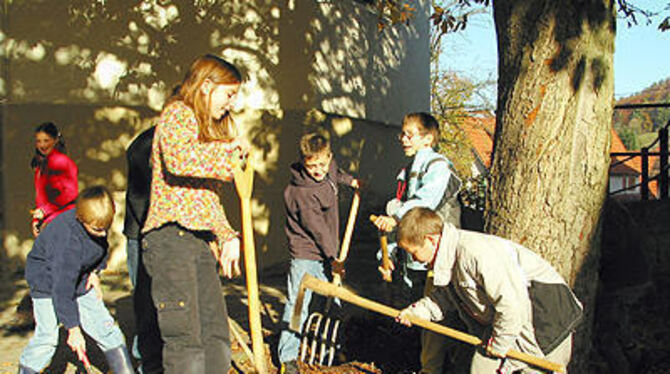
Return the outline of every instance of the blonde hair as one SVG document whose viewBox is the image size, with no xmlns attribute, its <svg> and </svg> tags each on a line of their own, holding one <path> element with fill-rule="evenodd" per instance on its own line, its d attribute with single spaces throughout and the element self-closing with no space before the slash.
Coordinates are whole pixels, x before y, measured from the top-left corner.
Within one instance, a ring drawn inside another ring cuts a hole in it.
<svg viewBox="0 0 670 374">
<path fill-rule="evenodd" d="M 415 207 L 408 211 L 399 222 L 397 230 L 397 242 L 407 245 L 417 246 L 422 245 L 426 236 L 436 234 L 441 234 L 444 224 L 440 216 L 432 210 L 424 207 Z"/>
<path fill-rule="evenodd" d="M 415 112 L 406 114 L 403 119 L 403 124 L 407 124 L 411 122 L 415 122 L 420 132 L 423 135 L 429 134 L 433 136 L 433 140 L 430 146 L 435 146 L 439 139 L 440 134 L 439 123 L 433 116 L 427 113 L 423 112 Z"/>
<path fill-rule="evenodd" d="M 81 191 L 76 200 L 76 214 L 79 221 L 101 228 L 108 229 L 112 224 L 115 212 L 115 206 L 110 192 L 104 186 L 92 186 Z"/>
<path fill-rule="evenodd" d="M 237 135 L 234 121 L 228 112 L 221 119 L 213 120 L 210 114 L 210 109 L 212 89 L 207 93 L 201 92 L 201 87 L 205 80 L 209 80 L 215 84 L 240 84 L 242 80 L 241 73 L 234 65 L 217 56 L 208 54 L 198 58 L 194 61 L 181 84 L 175 88 L 173 96 L 167 101 L 166 105 L 180 100 L 193 109 L 198 123 L 198 139 L 205 142 L 217 140 L 230 141 Z"/>
<path fill-rule="evenodd" d="M 327 152 L 330 153 L 331 149 L 329 139 L 325 136 L 317 132 L 313 132 L 305 134 L 301 137 L 299 145 L 300 149 L 300 155 L 303 160 L 314 156 L 323 152 Z"/>
</svg>

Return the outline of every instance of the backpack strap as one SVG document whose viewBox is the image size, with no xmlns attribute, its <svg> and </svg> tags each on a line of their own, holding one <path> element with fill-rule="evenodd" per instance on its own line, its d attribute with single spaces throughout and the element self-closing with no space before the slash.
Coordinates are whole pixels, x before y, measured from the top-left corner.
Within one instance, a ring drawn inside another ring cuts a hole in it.
<svg viewBox="0 0 670 374">
<path fill-rule="evenodd" d="M 445 197 L 451 197 L 455 196 L 459 193 L 462 186 L 462 182 L 460 178 L 452 171 L 453 165 L 446 157 L 440 155 L 426 163 L 424 168 L 418 173 L 417 178 L 422 179 L 432 165 L 438 162 L 443 162 L 447 163 L 447 167 L 451 173 L 445 193 Z"/>
</svg>

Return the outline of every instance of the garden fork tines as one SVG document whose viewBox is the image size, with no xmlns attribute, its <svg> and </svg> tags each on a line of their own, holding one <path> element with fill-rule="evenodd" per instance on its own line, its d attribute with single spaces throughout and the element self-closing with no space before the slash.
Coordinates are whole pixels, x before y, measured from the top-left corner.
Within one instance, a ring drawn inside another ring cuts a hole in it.
<svg viewBox="0 0 670 374">
<path fill-rule="evenodd" d="M 325 361 L 326 366 L 331 366 L 335 355 L 335 351 L 338 347 L 337 339 L 341 323 L 339 319 L 333 317 L 327 316 L 330 311 L 332 302 L 332 298 L 328 298 L 324 313 L 315 312 L 310 315 L 303 327 L 300 360 L 309 364 L 314 364 L 318 352 L 318 365 L 323 365 Z M 352 202 L 347 223 L 339 255 L 337 259 L 338 263 L 343 263 L 347 258 L 349 250 L 355 222 L 360 200 L 359 190 L 355 190 Z M 341 286 L 342 281 L 339 273 L 333 275 L 333 284 L 337 286 Z M 294 320 L 296 315 L 295 313 L 299 313 L 298 306 L 303 303 L 300 297 L 296 304 L 296 310 L 294 310 Z M 309 347 L 309 362 L 305 361 L 307 356 L 307 351 Z"/>
</svg>

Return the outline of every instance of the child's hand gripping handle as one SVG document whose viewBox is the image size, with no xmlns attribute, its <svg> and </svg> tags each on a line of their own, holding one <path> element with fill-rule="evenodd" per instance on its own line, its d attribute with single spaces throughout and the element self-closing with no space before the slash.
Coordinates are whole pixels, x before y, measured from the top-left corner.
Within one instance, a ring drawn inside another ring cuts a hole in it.
<svg viewBox="0 0 670 374">
<path fill-rule="evenodd" d="M 382 253 L 382 268 L 383 270 L 382 275 L 383 279 L 387 282 L 391 282 L 392 278 L 391 274 L 393 267 L 392 263 L 389 256 L 388 249 L 388 236 L 386 231 L 379 230 L 380 240 L 380 245 Z M 370 215 L 370 221 L 374 223 L 377 220 L 378 216 L 374 215 Z"/>
</svg>

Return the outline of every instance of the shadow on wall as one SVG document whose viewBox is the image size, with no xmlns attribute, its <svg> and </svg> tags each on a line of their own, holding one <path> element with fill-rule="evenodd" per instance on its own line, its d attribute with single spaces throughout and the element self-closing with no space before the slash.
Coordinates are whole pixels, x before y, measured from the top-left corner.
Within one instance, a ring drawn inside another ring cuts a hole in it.
<svg viewBox="0 0 670 374">
<path fill-rule="evenodd" d="M 322 128 L 330 133 L 334 156 L 341 168 L 363 181 L 366 186 L 361 192 L 361 203 L 357 222 L 364 225 L 370 212 L 379 213 L 396 189 L 394 183 L 397 170 L 403 159 L 401 148 L 396 144 L 395 127 L 377 123 L 313 111 L 290 111 L 277 114 L 266 111 L 243 112 L 240 116 L 248 127 L 248 136 L 255 150 L 256 173 L 252 201 L 256 246 L 260 268 L 266 268 L 288 258 L 284 230 L 285 216 L 283 192 L 290 179 L 289 166 L 299 158 L 298 143 L 301 135 L 307 131 Z M 228 185 L 222 199 L 231 224 L 236 228 L 240 228 L 239 201 L 232 185 Z M 352 197 L 351 189 L 342 186 L 340 202 L 340 229 L 344 229 Z"/>
<path fill-rule="evenodd" d="M 12 271 L 20 268 L 33 242 L 29 229 L 29 210 L 34 203 L 33 175 L 29 165 L 33 150 L 33 132 L 36 124 L 49 120 L 55 121 L 61 130 L 65 139 L 68 153 L 80 168 L 80 189 L 96 184 L 103 184 L 112 190 L 117 206 L 117 214 L 110 236 L 112 251 L 109 267 L 113 269 L 125 266 L 125 239 L 121 232 L 124 218 L 126 176 L 125 149 L 134 136 L 154 123 L 156 113 L 146 108 L 42 105 L 14 105 L 8 107 L 6 121 L 25 124 L 12 127 L 4 132 L 4 143 L 22 146 L 7 147 L 3 157 L 6 175 L 5 186 L 11 197 L 5 201 L 4 255 Z M 239 121 L 248 128 L 248 133 L 255 151 L 256 175 L 252 205 L 260 266 L 270 265 L 287 258 L 283 228 L 284 222 L 283 190 L 289 181 L 289 166 L 298 159 L 298 139 L 307 128 L 322 127 L 330 133 L 335 157 L 342 168 L 363 181 L 369 186 L 362 191 L 361 212 L 374 210 L 378 212 L 393 192 L 396 169 L 402 159 L 400 148 L 395 143 L 395 128 L 391 126 L 317 112 L 294 111 L 283 113 L 280 118 L 267 111 L 247 111 L 238 115 Z M 240 228 L 239 200 L 232 184 L 226 184 L 221 198 L 233 227 Z M 351 199 L 350 189 L 344 188 L 340 218 L 345 221 Z M 359 219 L 366 217 L 361 213 Z"/>
<path fill-rule="evenodd" d="M 429 102 L 429 69 L 428 28 L 419 19 L 409 26 L 387 27 L 380 33 L 377 28 L 377 15 L 373 8 L 354 0 L 331 2 L 277 2 L 266 0 L 239 2 L 218 1 L 173 3 L 169 2 L 139 1 L 130 7 L 122 0 L 95 2 L 84 0 L 69 0 L 47 5 L 37 0 L 8 3 L 0 19 L 3 35 L 0 42 L 5 58 L 0 63 L 0 94 L 10 103 L 85 103 L 99 105 L 147 106 L 158 111 L 174 85 L 181 79 L 194 58 L 205 53 L 219 54 L 241 68 L 247 79 L 239 98 L 246 108 L 280 110 L 320 108 L 328 112 L 386 122 L 398 121 L 404 110 L 427 110 Z M 417 4 L 419 17 L 427 16 L 428 1 Z"/>
<path fill-rule="evenodd" d="M 125 240 L 121 233 L 125 203 L 126 170 L 125 153 L 126 147 L 134 135 L 150 125 L 156 113 L 145 107 L 97 107 L 86 105 L 32 105 L 6 105 L 3 122 L 12 126 L 5 125 L 3 133 L 4 151 L 3 157 L 6 198 L 4 202 L 3 242 L 6 256 L 11 259 L 20 260 L 20 264 L 14 261 L 7 263 L 11 270 L 21 265 L 33 242 L 30 230 L 30 216 L 29 211 L 34 205 L 34 195 L 33 172 L 29 166 L 34 150 L 34 130 L 37 125 L 46 121 L 56 122 L 65 140 L 67 153 L 79 167 L 79 190 L 97 184 L 105 185 L 112 191 L 117 210 L 113 226 L 109 236 L 110 244 L 114 249 L 109 263 L 112 268 L 116 267 L 126 259 L 121 252 L 114 250 L 121 247 Z"/>
<path fill-rule="evenodd" d="M 3 219 L 3 260 L 10 257 L 13 270 L 22 267 L 22 260 L 32 244 L 28 216 L 35 199 L 29 162 L 33 149 L 33 129 L 43 121 L 56 122 L 65 137 L 69 154 L 80 167 L 80 188 L 102 183 L 112 190 L 119 209 L 110 238 L 113 247 L 110 268 L 125 267 L 124 239 L 121 233 L 126 177 L 124 150 L 133 137 L 149 125 L 194 58 L 205 53 L 219 54 L 239 66 L 247 78 L 238 97 L 244 110 L 236 117 L 249 133 L 257 150 L 257 173 L 253 209 L 261 267 L 286 259 L 282 191 L 288 180 L 288 166 L 297 159 L 297 141 L 305 124 L 325 126 L 333 135 L 334 152 L 341 166 L 369 183 L 371 189 L 364 192 L 362 211 L 372 204 L 382 205 L 394 189 L 392 183 L 401 155 L 393 137 L 393 128 L 377 122 L 350 118 L 366 118 L 391 123 L 400 120 L 405 111 L 428 109 L 428 55 L 416 41 L 428 33 L 411 27 L 376 29 L 376 14 L 360 2 L 349 0 L 331 3 L 254 1 L 242 2 L 134 2 L 130 8 L 125 0 L 96 1 L 70 0 L 47 5 L 37 0 L 8 3 L 0 17 L 3 35 L 0 42 L 5 58 L 0 61 L 0 93 L 2 109 Z M 240 227 L 237 197 L 231 185 L 222 197 L 234 227 Z M 420 55 L 426 69 L 408 60 Z M 346 220 L 349 199 L 343 199 L 342 215 Z M 317 114 L 311 108 L 348 116 Z M 421 53 L 410 53 L 409 48 L 419 48 Z"/>
</svg>

